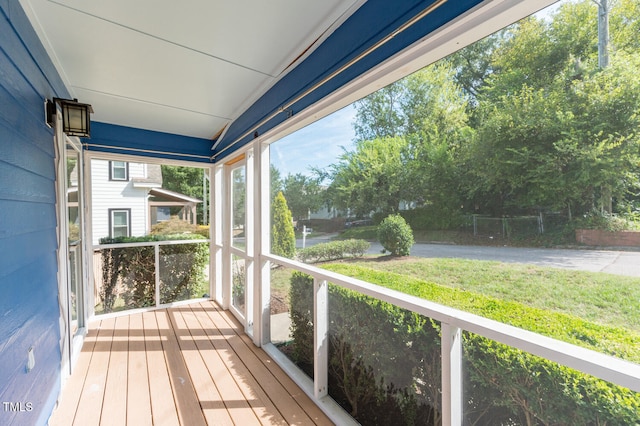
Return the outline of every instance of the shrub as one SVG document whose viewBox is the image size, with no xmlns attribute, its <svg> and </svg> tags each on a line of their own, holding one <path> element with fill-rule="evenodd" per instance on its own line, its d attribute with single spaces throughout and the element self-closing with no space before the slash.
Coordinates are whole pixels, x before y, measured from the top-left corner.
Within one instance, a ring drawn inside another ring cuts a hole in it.
<svg viewBox="0 0 640 426">
<path fill-rule="evenodd" d="M 198 225 L 196 231 L 196 233 L 208 239 L 209 239 L 210 235 L 210 225 Z"/>
<path fill-rule="evenodd" d="M 638 229 L 638 225 L 633 215 L 621 216 L 614 214 L 603 213 L 596 210 L 577 218 L 571 225 L 573 229 L 595 229 L 613 232 L 625 231 Z"/>
<path fill-rule="evenodd" d="M 172 216 L 169 220 L 163 221 L 156 224 L 151 227 L 150 235 L 170 235 L 185 234 L 196 233 L 198 227 L 184 220 L 180 219 L 176 216 Z"/>
<path fill-rule="evenodd" d="M 329 320 L 329 391 L 331 396 L 346 409 L 362 424 L 440 424 L 441 365 L 440 360 L 440 323 L 370 297 L 333 285 L 329 285 Z M 464 338 L 465 378 L 465 419 L 471 424 L 535 425 L 540 424 L 627 425 L 640 423 L 640 394 L 483 337 L 465 331 Z M 313 278 L 297 272 L 291 279 L 292 357 L 307 373 L 313 364 Z M 540 319 L 539 311 L 526 316 L 528 307 L 493 299 L 491 309 L 506 317 L 524 317 L 534 322 Z M 590 335 L 593 325 L 576 319 L 571 326 L 573 334 Z M 442 287 L 438 290 L 444 298 L 454 302 L 465 292 Z M 605 352 L 615 352 L 620 348 L 608 347 L 601 341 L 596 344 Z M 395 282 L 397 274 L 389 274 L 391 282 Z M 385 274 L 376 272 L 383 281 Z"/>
<path fill-rule="evenodd" d="M 273 254 L 292 259 L 295 255 L 295 237 L 292 216 L 283 193 L 279 192 L 275 198 L 272 205 L 272 222 L 271 251 Z"/>
<path fill-rule="evenodd" d="M 346 240 L 334 241 L 326 243 L 321 243 L 298 251 L 298 256 L 301 261 L 306 263 L 310 263 L 328 261 L 352 257 L 362 257 L 371 246 L 367 241 L 361 240 L 350 239 Z"/>
<path fill-rule="evenodd" d="M 330 322 L 329 335 L 329 394 L 362 424 L 436 424 L 437 414 L 432 405 L 439 398 L 434 393 L 426 391 L 426 382 L 419 401 L 411 388 L 413 382 L 411 365 L 406 361 L 410 358 L 422 357 L 422 352 L 430 355 L 436 351 L 426 352 L 426 347 L 438 341 L 437 332 L 428 321 L 416 314 L 330 284 L 329 289 Z M 313 369 L 313 278 L 296 271 L 291 278 L 290 296 L 292 327 L 292 359 L 311 376 Z M 418 336 L 423 336 L 425 344 L 418 344 Z M 430 360 L 439 364 L 439 356 Z M 441 380 L 438 372 L 437 381 Z"/>
<path fill-rule="evenodd" d="M 103 284 L 100 294 L 104 312 L 111 312 L 118 295 L 122 296 L 126 308 L 135 308 L 155 305 L 155 250 L 152 245 L 119 248 L 105 248 L 101 250 L 103 269 Z M 208 291 L 203 271 L 209 260 L 209 247 L 205 240 L 203 243 L 192 243 L 169 245 L 162 245 L 159 250 L 160 258 L 160 304 L 197 297 L 201 297 Z M 135 243 L 185 239 L 185 235 L 163 236 L 152 235 L 144 237 L 106 238 L 100 239 L 100 244 Z M 187 239 L 205 239 L 197 234 L 188 235 Z"/>
<path fill-rule="evenodd" d="M 378 238 L 383 247 L 384 250 L 389 252 L 394 256 L 406 256 L 410 254 L 411 247 L 414 243 L 413 232 L 402 216 L 395 214 L 397 215 L 390 215 L 382 221 L 378 227 Z"/>
</svg>

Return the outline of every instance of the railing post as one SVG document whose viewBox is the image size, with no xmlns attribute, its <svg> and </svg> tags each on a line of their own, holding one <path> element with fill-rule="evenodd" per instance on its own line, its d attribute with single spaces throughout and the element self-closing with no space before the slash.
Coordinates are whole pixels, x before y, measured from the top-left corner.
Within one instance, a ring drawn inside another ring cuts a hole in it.
<svg viewBox="0 0 640 426">
<path fill-rule="evenodd" d="M 314 279 L 314 394 L 316 398 L 320 399 L 328 394 L 328 348 L 329 344 L 328 327 L 328 285 L 326 280 L 322 280 Z"/>
<path fill-rule="evenodd" d="M 461 329 L 457 327 L 453 327 L 443 322 L 440 329 L 442 334 L 441 341 L 442 381 L 442 422 L 443 426 L 458 426 L 462 425 L 463 417 L 463 406 L 462 361 L 462 338 Z"/>
<path fill-rule="evenodd" d="M 154 261 L 155 267 L 155 275 L 154 273 L 155 279 L 155 305 L 157 308 L 160 304 L 160 244 L 155 242 L 154 246 L 155 262 Z"/>
</svg>

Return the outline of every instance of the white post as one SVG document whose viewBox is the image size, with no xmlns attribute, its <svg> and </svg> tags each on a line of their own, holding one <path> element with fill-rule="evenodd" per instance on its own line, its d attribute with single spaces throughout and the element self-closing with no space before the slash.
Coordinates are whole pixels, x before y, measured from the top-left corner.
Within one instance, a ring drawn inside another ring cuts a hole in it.
<svg viewBox="0 0 640 426">
<path fill-rule="evenodd" d="M 154 253 L 155 259 L 154 263 L 155 271 L 155 305 L 157 308 L 160 304 L 160 243 L 154 243 Z"/>
<path fill-rule="evenodd" d="M 304 249 L 306 245 L 306 236 L 307 234 L 306 229 L 306 225 L 303 225 L 302 238 L 302 248 Z"/>
<path fill-rule="evenodd" d="M 245 240 L 246 244 L 245 251 L 246 297 L 245 302 L 245 331 L 256 343 L 256 337 L 254 334 L 254 323 L 256 319 L 255 302 L 256 278 L 255 245 L 256 235 L 255 231 L 256 221 L 255 199 L 256 195 L 256 180 L 260 178 L 256 173 L 254 149 L 249 149 L 245 155 Z"/>
<path fill-rule="evenodd" d="M 228 248 L 230 231 L 227 222 L 227 214 L 223 208 L 226 195 L 226 190 L 229 185 L 224 185 L 225 175 L 224 165 L 218 166 L 214 166 L 212 192 L 213 197 L 211 205 L 213 209 L 212 215 L 211 228 L 213 231 L 213 243 L 211 247 L 212 260 L 210 273 L 212 278 L 212 294 L 213 299 L 220 303 L 223 309 L 229 309 L 231 294 L 229 286 L 223 284 L 231 279 L 230 265 L 222 265 L 228 257 L 224 255 Z"/>
<path fill-rule="evenodd" d="M 314 279 L 314 392 L 315 398 L 320 399 L 328 394 L 328 364 L 329 360 L 328 349 L 329 344 L 328 327 L 328 285 L 326 280 L 322 280 Z"/>
<path fill-rule="evenodd" d="M 251 252 L 247 254 L 251 255 L 254 272 L 253 277 L 253 313 L 254 323 L 252 336 L 254 344 L 260 346 L 270 342 L 270 262 L 262 260 L 262 253 L 269 253 L 270 241 L 269 233 L 270 209 L 270 183 L 269 175 L 270 165 L 268 145 L 256 141 L 252 150 L 253 154 L 252 161 L 247 163 L 247 168 L 252 167 L 253 172 L 252 193 L 253 199 L 252 212 L 252 231 L 246 234 L 253 234 L 254 239 Z"/>
<path fill-rule="evenodd" d="M 443 426 L 459 426 L 463 424 L 463 394 L 462 371 L 462 340 L 461 329 L 442 323 L 441 328 L 442 335 L 441 340 L 442 380 L 442 422 Z"/>
</svg>

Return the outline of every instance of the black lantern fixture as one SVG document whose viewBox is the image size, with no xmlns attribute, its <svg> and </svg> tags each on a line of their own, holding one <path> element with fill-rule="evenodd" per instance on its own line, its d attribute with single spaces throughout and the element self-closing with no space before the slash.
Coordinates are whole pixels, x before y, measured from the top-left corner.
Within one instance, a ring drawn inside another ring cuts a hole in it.
<svg viewBox="0 0 640 426">
<path fill-rule="evenodd" d="M 79 103 L 76 99 L 70 100 L 57 98 L 53 98 L 53 101 L 46 100 L 47 123 L 51 128 L 55 120 L 56 110 L 56 104 L 60 105 L 62 113 L 62 118 L 63 132 L 69 136 L 90 137 L 90 114 L 94 112 L 92 106 L 88 104 Z"/>
</svg>

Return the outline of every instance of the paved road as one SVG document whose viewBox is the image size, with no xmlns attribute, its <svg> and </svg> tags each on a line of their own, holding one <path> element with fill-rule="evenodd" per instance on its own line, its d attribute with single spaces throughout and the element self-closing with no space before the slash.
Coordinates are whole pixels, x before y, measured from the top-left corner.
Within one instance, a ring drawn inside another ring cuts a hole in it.
<svg viewBox="0 0 640 426">
<path fill-rule="evenodd" d="M 543 266 L 608 273 L 622 275 L 640 277 L 640 251 L 569 249 L 520 248 L 483 246 L 471 246 L 417 243 L 412 247 L 411 255 L 420 257 L 443 258 L 460 258 L 480 260 L 489 260 L 505 262 L 532 264 Z M 317 238 L 313 238 L 306 241 L 307 246 L 330 240 L 334 235 L 327 235 Z M 379 243 L 371 243 L 370 254 L 381 254 L 382 247 Z M 302 240 L 298 240 L 298 247 L 302 246 Z"/>
</svg>

